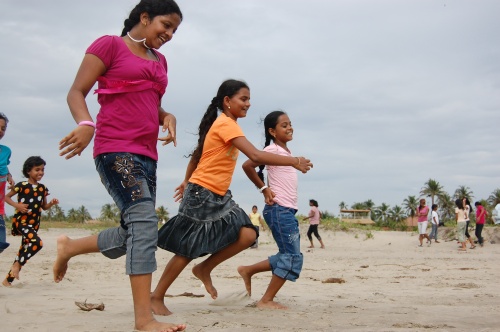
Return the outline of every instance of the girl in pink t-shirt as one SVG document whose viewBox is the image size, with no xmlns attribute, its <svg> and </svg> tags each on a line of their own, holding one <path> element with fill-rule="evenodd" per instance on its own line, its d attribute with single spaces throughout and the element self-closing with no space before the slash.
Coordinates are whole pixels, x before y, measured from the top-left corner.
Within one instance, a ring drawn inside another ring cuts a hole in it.
<svg viewBox="0 0 500 332">
<path fill-rule="evenodd" d="M 324 250 L 325 246 L 320 235 L 319 234 L 318 229 L 320 221 L 321 214 L 318 208 L 318 202 L 312 198 L 309 202 L 311 209 L 307 217 L 302 218 L 305 220 L 309 219 L 310 225 L 307 234 L 308 238 L 310 242 L 310 246 L 307 248 L 314 248 L 312 235 L 313 233 L 320 243 L 320 248 Z"/>
<path fill-rule="evenodd" d="M 175 254 L 168 263 L 152 295 L 152 309 L 155 314 L 167 315 L 171 313 L 164 303 L 165 293 L 181 272 L 192 260 L 205 255 L 211 255 L 206 259 L 193 267 L 192 271 L 195 277 L 202 281 L 207 291 L 214 300 L 218 294 L 212 282 L 211 275 L 212 270 L 226 260 L 251 246 L 259 235 L 245 211 L 234 202 L 229 188 L 240 150 L 255 163 L 295 167 L 305 174 L 312 166 L 309 160 L 302 157 L 282 156 L 258 150 L 247 140 L 237 122 L 238 119 L 246 117 L 250 104 L 250 89 L 245 82 L 230 79 L 222 83 L 200 122 L 198 144 L 191 156 L 186 172 L 184 181 L 176 189 L 175 200 L 182 199 L 178 214 L 172 218 L 158 231 L 158 246 Z"/>
<path fill-rule="evenodd" d="M 295 282 L 301 273 L 303 262 L 303 256 L 300 250 L 300 237 L 299 224 L 295 215 L 297 211 L 297 171 L 291 166 L 267 166 L 267 185 L 265 184 L 263 172 L 264 165 L 248 160 L 243 164 L 243 169 L 251 181 L 259 188 L 264 188 L 262 191 L 266 205 L 262 212 L 279 250 L 275 255 L 270 256 L 266 259 L 252 265 L 238 267 L 238 272 L 242 276 L 247 292 L 251 295 L 251 282 L 252 276 L 258 273 L 272 271 L 272 277 L 264 295 L 257 303 L 258 308 L 287 309 L 287 307 L 280 303 L 274 301 L 275 296 L 287 280 Z M 268 114 L 264 120 L 265 144 L 264 151 L 286 156 L 291 156 L 291 152 L 286 143 L 292 140 L 294 131 L 288 115 L 282 111 L 275 111 Z M 255 171 L 256 166 L 260 168 L 259 172 Z"/>
<path fill-rule="evenodd" d="M 420 204 L 418 208 L 417 206 L 418 227 L 419 235 L 419 247 L 422 247 L 424 237 L 425 238 L 426 238 L 429 245 L 431 244 L 430 239 L 426 232 L 428 221 L 428 217 L 429 209 L 426 205 L 426 201 L 423 197 L 421 200 L 420 198 Z"/>
</svg>

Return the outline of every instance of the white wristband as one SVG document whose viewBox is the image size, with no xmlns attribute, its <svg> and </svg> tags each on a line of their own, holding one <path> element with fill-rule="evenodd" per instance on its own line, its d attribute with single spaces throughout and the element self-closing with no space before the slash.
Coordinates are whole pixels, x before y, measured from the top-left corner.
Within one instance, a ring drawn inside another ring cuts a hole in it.
<svg viewBox="0 0 500 332">
<path fill-rule="evenodd" d="M 264 187 L 258 189 L 261 194 L 266 188 L 267 190 L 268 186 L 266 185 L 262 186 Z"/>
</svg>

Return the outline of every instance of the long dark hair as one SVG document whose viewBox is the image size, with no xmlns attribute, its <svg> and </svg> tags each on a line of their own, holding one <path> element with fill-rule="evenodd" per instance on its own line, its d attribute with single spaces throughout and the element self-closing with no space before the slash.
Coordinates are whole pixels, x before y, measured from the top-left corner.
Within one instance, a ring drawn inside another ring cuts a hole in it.
<svg viewBox="0 0 500 332">
<path fill-rule="evenodd" d="M 271 141 L 274 141 L 275 138 L 269 133 L 269 129 L 275 129 L 278 123 L 278 120 L 280 116 L 286 114 L 284 111 L 280 110 L 275 110 L 277 111 L 270 112 L 264 119 L 264 127 L 265 141 L 264 148 L 270 145 Z M 260 179 L 264 182 L 264 176 L 263 172 L 265 165 L 261 165 L 259 166 L 259 170 L 257 173 Z"/>
<path fill-rule="evenodd" d="M 124 22 L 124 27 L 121 34 L 122 37 L 126 35 L 132 28 L 140 22 L 140 15 L 143 13 L 147 13 L 151 21 L 154 17 L 159 16 L 173 14 L 178 14 L 182 22 L 183 17 L 180 8 L 174 0 L 141 0 L 130 13 L 128 18 Z"/>
<path fill-rule="evenodd" d="M 210 128 L 218 116 L 218 110 L 223 111 L 223 101 L 226 96 L 230 98 L 237 94 L 240 89 L 244 88 L 249 89 L 248 85 L 242 81 L 232 79 L 228 79 L 221 84 L 216 95 L 212 100 L 201 120 L 198 132 L 198 143 L 191 155 L 196 164 L 198 163 L 202 155 L 204 142 L 207 134 Z"/>
</svg>

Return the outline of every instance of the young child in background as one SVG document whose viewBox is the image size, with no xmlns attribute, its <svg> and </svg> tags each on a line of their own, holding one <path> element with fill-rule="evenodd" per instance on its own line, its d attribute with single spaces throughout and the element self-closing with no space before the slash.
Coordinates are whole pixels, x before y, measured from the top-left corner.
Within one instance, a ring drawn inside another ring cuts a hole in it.
<svg viewBox="0 0 500 332">
<path fill-rule="evenodd" d="M 252 291 L 251 282 L 252 276 L 258 273 L 272 271 L 272 276 L 269 284 L 263 296 L 257 303 L 257 308 L 288 309 L 285 305 L 274 301 L 275 296 L 287 280 L 295 282 L 301 273 L 303 262 L 303 256 L 300 250 L 300 238 L 299 223 L 295 216 L 298 208 L 297 187 L 298 179 L 296 170 L 289 166 L 267 166 L 268 177 L 267 186 L 264 180 L 263 171 L 264 165 L 248 160 L 242 166 L 249 178 L 264 195 L 265 206 L 263 212 L 264 218 L 280 251 L 264 260 L 252 265 L 238 267 L 238 272 L 242 277 L 247 291 L 250 296 Z M 275 111 L 268 114 L 264 120 L 265 145 L 264 151 L 284 156 L 292 156 L 286 144 L 293 139 L 293 130 L 291 122 L 287 114 L 282 111 Z M 258 174 L 255 169 L 258 165 L 260 169 Z"/>
<path fill-rule="evenodd" d="M 5 222 L 6 218 L 5 209 L 5 193 L 6 185 L 8 182 L 10 186 L 14 186 L 14 181 L 8 169 L 8 165 L 10 164 L 11 151 L 10 148 L 4 145 L 0 145 L 0 254 L 5 249 L 9 247 L 10 244 L 6 242 L 6 227 Z M 6 115 L 0 112 L 0 141 L 4 136 L 7 129 L 7 125 L 9 121 Z"/>
<path fill-rule="evenodd" d="M 158 246 L 175 254 L 168 263 L 152 295 L 153 313 L 167 316 L 171 313 L 164 303 L 166 291 L 186 266 L 194 259 L 206 255 L 211 255 L 206 259 L 193 267 L 192 271 L 195 276 L 202 281 L 207 291 L 214 300 L 218 297 L 217 291 L 212 282 L 211 273 L 214 268 L 226 260 L 251 246 L 259 235 L 247 215 L 234 201 L 229 188 L 240 151 L 257 164 L 270 164 L 282 166 L 292 166 L 305 174 L 312 166 L 310 161 L 302 157 L 282 156 L 258 150 L 247 140 L 237 122 L 237 119 L 246 117 L 250 104 L 250 90 L 245 82 L 230 79 L 222 83 L 200 122 L 198 144 L 194 151 L 188 164 L 184 181 L 176 189 L 176 200 L 182 199 L 178 215 L 170 219 L 159 231 Z M 219 109 L 223 113 L 218 115 Z"/>
<path fill-rule="evenodd" d="M 265 229 L 265 227 L 264 227 L 262 218 L 260 214 L 259 212 L 258 214 L 258 209 L 256 205 L 255 204 L 252 208 L 252 213 L 249 214 L 249 217 L 252 223 L 257 229 L 258 232 L 260 229 L 261 226 L 264 231 Z M 250 248 L 254 249 L 258 248 L 258 237 L 255 242 Z"/>
<path fill-rule="evenodd" d="M 319 234 L 318 229 L 321 217 L 321 213 L 318 208 L 318 202 L 312 198 L 309 202 L 311 209 L 308 216 L 303 218 L 305 220 L 309 219 L 310 223 L 309 230 L 308 228 L 307 236 L 310 242 L 310 246 L 307 248 L 314 248 L 312 233 L 317 238 L 321 245 L 321 249 L 325 249 L 325 246 L 320 235 Z"/>
<path fill-rule="evenodd" d="M 429 242 L 430 244 L 434 237 L 435 243 L 440 243 L 437 238 L 437 234 L 439 225 L 439 217 L 437 212 L 438 206 L 437 204 L 433 204 L 431 207 L 432 210 L 431 215 L 431 224 L 432 228 L 430 233 L 429 236 Z"/>
<path fill-rule="evenodd" d="M 22 240 L 21 245 L 15 260 L 8 274 L 2 283 L 5 286 L 10 286 L 15 279 L 19 279 L 20 270 L 27 262 L 42 249 L 43 243 L 37 232 L 39 228 L 40 224 L 42 210 L 46 210 L 59 203 L 58 199 L 54 198 L 47 204 L 47 197 L 49 194 L 47 187 L 39 182 L 43 177 L 46 163 L 43 159 L 37 156 L 31 156 L 24 163 L 22 173 L 28 180 L 16 184 L 5 197 L 6 202 L 15 208 L 15 212 L 12 224 L 12 235 L 17 236 L 22 236 Z M 17 203 L 11 199 L 17 194 Z"/>
</svg>

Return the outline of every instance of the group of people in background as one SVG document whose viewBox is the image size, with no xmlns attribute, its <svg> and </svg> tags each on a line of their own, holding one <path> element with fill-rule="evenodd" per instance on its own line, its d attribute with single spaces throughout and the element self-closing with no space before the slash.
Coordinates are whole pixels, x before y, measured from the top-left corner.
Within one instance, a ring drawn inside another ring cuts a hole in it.
<svg viewBox="0 0 500 332">
<path fill-rule="evenodd" d="M 470 222 L 470 214 L 474 212 L 474 211 L 468 198 L 460 198 L 455 201 L 455 219 L 457 223 L 456 232 L 460 251 L 467 251 L 467 243 L 470 243 L 469 249 L 475 249 L 476 247 L 475 243 L 477 243 L 482 247 L 484 244 L 484 239 L 482 236 L 482 232 L 488 213 L 481 203 L 482 202 L 475 202 L 476 213 L 475 218 L 475 235 L 477 239 L 477 242 L 474 241 L 469 232 Z M 426 200 L 422 198 L 417 209 L 419 240 L 419 247 L 422 247 L 424 238 L 429 246 L 431 245 L 433 238 L 435 243 L 440 243 L 438 240 L 438 228 L 440 224 L 439 217 L 437 212 L 438 206 L 437 204 L 433 204 L 431 209 L 430 220 L 432 228 L 429 236 L 426 231 L 428 224 L 429 209 L 426 205 Z"/>
</svg>

